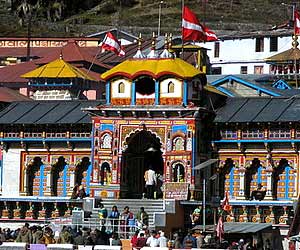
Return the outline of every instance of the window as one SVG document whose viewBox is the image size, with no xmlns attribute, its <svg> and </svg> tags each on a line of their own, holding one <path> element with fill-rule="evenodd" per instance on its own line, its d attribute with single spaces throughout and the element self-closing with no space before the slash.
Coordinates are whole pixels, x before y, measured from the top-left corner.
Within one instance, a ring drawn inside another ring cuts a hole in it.
<svg viewBox="0 0 300 250">
<path fill-rule="evenodd" d="M 243 74 L 247 74 L 247 66 L 241 66 L 241 72 L 239 73 Z"/>
<path fill-rule="evenodd" d="M 122 82 L 120 82 L 118 86 L 118 93 L 124 93 L 125 91 L 125 84 Z"/>
<path fill-rule="evenodd" d="M 278 37 L 270 37 L 270 52 L 277 51 L 278 51 Z"/>
<path fill-rule="evenodd" d="M 173 144 L 173 150 L 178 151 L 184 150 L 184 139 L 180 137 L 178 137 L 174 139 Z"/>
<path fill-rule="evenodd" d="M 254 74 L 263 74 L 263 66 L 254 66 Z"/>
<path fill-rule="evenodd" d="M 227 130 L 223 130 L 225 131 L 221 131 L 221 136 L 224 140 L 225 139 L 237 138 L 237 132 L 235 131 Z"/>
<path fill-rule="evenodd" d="M 220 43 L 219 42 L 215 42 L 214 45 L 214 57 L 217 57 L 215 58 L 219 57 L 220 51 Z"/>
<path fill-rule="evenodd" d="M 262 139 L 264 138 L 264 134 L 263 131 L 259 130 L 245 130 L 247 131 L 243 131 L 242 134 L 242 138 L 258 138 Z"/>
<path fill-rule="evenodd" d="M 175 87 L 173 82 L 171 80 L 168 84 L 168 93 L 174 93 L 174 91 Z"/>
<path fill-rule="evenodd" d="M 256 46 L 255 51 L 258 52 L 263 52 L 264 50 L 264 38 L 262 37 L 260 38 L 256 38 Z"/>
<path fill-rule="evenodd" d="M 220 67 L 213 67 L 211 70 L 212 75 L 215 75 L 222 74 L 222 68 Z"/>
<path fill-rule="evenodd" d="M 291 138 L 291 131 L 288 129 L 276 129 L 274 130 L 270 130 L 269 135 L 269 137 L 274 139 L 275 138 Z"/>
<path fill-rule="evenodd" d="M 106 134 L 102 137 L 102 141 L 101 148 L 106 149 L 110 149 L 111 147 L 112 139 L 111 135 L 107 134 Z"/>
</svg>

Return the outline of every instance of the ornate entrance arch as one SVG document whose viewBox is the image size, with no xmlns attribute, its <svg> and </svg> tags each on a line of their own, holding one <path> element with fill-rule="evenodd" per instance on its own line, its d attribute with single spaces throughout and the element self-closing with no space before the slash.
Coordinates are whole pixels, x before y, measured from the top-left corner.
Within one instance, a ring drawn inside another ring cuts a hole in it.
<svg viewBox="0 0 300 250">
<path fill-rule="evenodd" d="M 161 144 L 160 140 L 156 135 L 149 131 L 144 129 L 142 130 L 138 130 L 134 133 L 127 137 L 126 142 L 127 148 L 123 151 L 121 163 L 121 191 L 120 196 L 123 198 L 141 198 L 145 188 L 144 174 L 151 164 L 154 171 L 159 174 L 163 174 L 164 167 L 161 149 Z"/>
</svg>

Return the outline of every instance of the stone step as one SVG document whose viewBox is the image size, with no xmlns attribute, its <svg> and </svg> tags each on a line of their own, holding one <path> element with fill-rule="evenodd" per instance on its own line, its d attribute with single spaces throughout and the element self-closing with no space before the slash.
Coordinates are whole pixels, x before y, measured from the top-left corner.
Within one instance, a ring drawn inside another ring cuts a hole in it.
<svg viewBox="0 0 300 250">
<path fill-rule="evenodd" d="M 128 206 L 131 212 L 135 215 L 137 214 L 140 209 L 140 207 L 144 207 L 149 216 L 149 223 L 150 225 L 154 223 L 154 213 L 157 212 L 163 212 L 164 210 L 164 204 L 163 200 L 159 200 L 137 199 L 103 199 L 101 202 L 108 211 L 108 213 L 110 213 L 112 206 L 116 205 L 121 214 L 125 206 Z M 95 221 L 98 217 L 98 209 L 94 208 L 91 215 L 90 221 Z"/>
</svg>

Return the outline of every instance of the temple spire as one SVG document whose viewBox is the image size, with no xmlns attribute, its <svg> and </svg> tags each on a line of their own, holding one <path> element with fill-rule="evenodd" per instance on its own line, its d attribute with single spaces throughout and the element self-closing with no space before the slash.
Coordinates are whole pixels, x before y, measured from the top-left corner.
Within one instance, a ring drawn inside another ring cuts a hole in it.
<svg viewBox="0 0 300 250">
<path fill-rule="evenodd" d="M 164 48 L 163 52 L 161 53 L 160 58 L 172 58 L 172 55 L 169 50 L 169 40 L 167 32 L 165 35 Z"/>
<path fill-rule="evenodd" d="M 150 52 L 147 56 L 147 58 L 158 58 L 158 54 L 156 50 L 156 37 L 155 32 L 153 32 L 152 41 L 151 51 Z"/>
<path fill-rule="evenodd" d="M 142 40 L 142 36 L 140 32 L 138 40 L 138 49 L 136 53 L 133 57 L 134 58 L 145 58 L 145 56 L 142 52 L 141 50 Z"/>
</svg>

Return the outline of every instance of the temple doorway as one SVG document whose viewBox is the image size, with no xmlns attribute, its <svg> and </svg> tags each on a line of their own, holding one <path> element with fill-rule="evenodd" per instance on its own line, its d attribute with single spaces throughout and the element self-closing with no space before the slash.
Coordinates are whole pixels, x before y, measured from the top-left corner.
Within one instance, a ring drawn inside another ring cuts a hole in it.
<svg viewBox="0 0 300 250">
<path fill-rule="evenodd" d="M 123 151 L 121 164 L 122 168 L 121 179 L 121 189 L 120 198 L 141 198 L 145 190 L 145 186 L 144 173 L 151 165 L 156 174 L 163 175 L 163 171 L 164 167 L 162 156 L 160 139 L 155 135 L 149 131 L 145 130 L 138 131 L 133 134 L 126 140 L 127 148 Z"/>
</svg>

